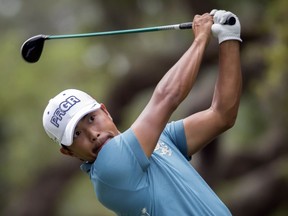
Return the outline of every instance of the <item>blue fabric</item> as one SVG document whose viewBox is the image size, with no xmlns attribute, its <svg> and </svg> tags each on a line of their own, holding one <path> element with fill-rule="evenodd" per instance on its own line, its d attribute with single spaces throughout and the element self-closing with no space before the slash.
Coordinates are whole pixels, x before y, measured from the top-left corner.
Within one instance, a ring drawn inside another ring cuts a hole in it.
<svg viewBox="0 0 288 216">
<path fill-rule="evenodd" d="M 89 174 L 99 201 L 105 206 L 113 211 L 118 215 L 123 216 L 173 216 L 177 215 L 184 216 L 219 215 L 223 216 L 232 214 L 191 165 L 187 156 L 187 147 L 183 124 L 183 121 L 176 121 L 168 124 L 163 132 L 151 157 L 147 158 L 132 130 L 130 129 L 109 141 L 101 150 L 96 161 L 92 164 L 84 164 L 80 167 Z"/>
</svg>

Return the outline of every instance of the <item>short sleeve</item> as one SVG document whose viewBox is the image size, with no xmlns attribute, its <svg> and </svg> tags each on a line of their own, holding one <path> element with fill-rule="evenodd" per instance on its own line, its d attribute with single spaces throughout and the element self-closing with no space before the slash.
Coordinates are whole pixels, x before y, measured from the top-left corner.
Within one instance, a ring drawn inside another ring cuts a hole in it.
<svg viewBox="0 0 288 216">
<path fill-rule="evenodd" d="M 191 160 L 191 157 L 188 156 L 188 152 L 187 145 L 186 136 L 185 134 L 183 120 L 177 120 L 179 121 L 174 121 L 166 125 L 165 130 L 164 128 L 163 135 L 159 138 L 162 139 L 170 139 L 170 140 L 178 149 L 187 160 Z"/>
</svg>

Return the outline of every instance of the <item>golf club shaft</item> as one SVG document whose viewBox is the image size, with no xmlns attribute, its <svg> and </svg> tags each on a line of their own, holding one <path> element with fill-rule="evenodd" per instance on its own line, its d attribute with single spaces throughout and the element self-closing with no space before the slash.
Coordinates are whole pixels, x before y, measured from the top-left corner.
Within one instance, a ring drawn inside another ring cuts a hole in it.
<svg viewBox="0 0 288 216">
<path fill-rule="evenodd" d="M 87 33 L 77 34 L 54 35 L 48 35 L 46 36 L 46 40 L 51 39 L 58 39 L 77 38 L 86 37 L 103 36 L 114 35 L 125 34 L 136 33 L 149 32 L 167 30 L 174 30 L 191 29 L 192 27 L 192 22 L 188 22 L 188 23 L 175 24 L 171 25 L 158 26 L 154 27 L 140 28 L 123 30 L 119 30 L 102 32 Z"/>
<path fill-rule="evenodd" d="M 38 61 L 41 55 L 44 45 L 45 40 L 57 39 L 76 38 L 88 37 L 103 36 L 114 35 L 125 34 L 136 33 L 149 32 L 167 30 L 174 30 L 191 29 L 192 27 L 192 22 L 187 22 L 189 23 L 185 23 L 170 25 L 158 26 L 154 27 L 140 28 L 124 30 L 109 31 L 103 32 L 86 33 L 80 34 L 76 34 L 54 35 L 42 35 L 44 34 L 34 36 L 30 38 L 24 42 L 21 48 L 21 52 L 23 57 L 27 62 L 34 63 Z M 225 25 L 234 25 L 236 22 L 236 18 L 234 17 L 229 17 L 224 24 Z"/>
</svg>

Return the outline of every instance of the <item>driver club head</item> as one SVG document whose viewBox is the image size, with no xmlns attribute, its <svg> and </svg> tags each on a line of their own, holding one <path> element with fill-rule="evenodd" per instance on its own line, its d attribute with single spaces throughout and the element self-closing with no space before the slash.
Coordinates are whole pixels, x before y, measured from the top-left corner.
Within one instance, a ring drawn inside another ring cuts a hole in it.
<svg viewBox="0 0 288 216">
<path fill-rule="evenodd" d="M 42 52 L 44 45 L 45 40 L 49 37 L 45 35 L 37 35 L 35 36 L 30 38 L 24 42 L 21 48 L 21 53 L 24 60 L 30 63 L 34 63 L 38 61 L 42 53 Z"/>
</svg>

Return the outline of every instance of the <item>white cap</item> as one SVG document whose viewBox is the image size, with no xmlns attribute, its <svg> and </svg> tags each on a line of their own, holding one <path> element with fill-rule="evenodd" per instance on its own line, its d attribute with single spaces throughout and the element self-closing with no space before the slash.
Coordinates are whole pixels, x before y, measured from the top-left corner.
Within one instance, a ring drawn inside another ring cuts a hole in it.
<svg viewBox="0 0 288 216">
<path fill-rule="evenodd" d="M 74 129 L 79 121 L 83 117 L 87 114 L 92 112 L 100 108 L 102 106 L 98 102 L 89 95 L 82 91 L 74 89 L 68 89 L 63 91 L 50 100 L 43 114 L 43 125 L 45 130 L 49 137 L 53 139 L 56 142 L 61 145 L 70 146 L 73 142 Z"/>
</svg>

